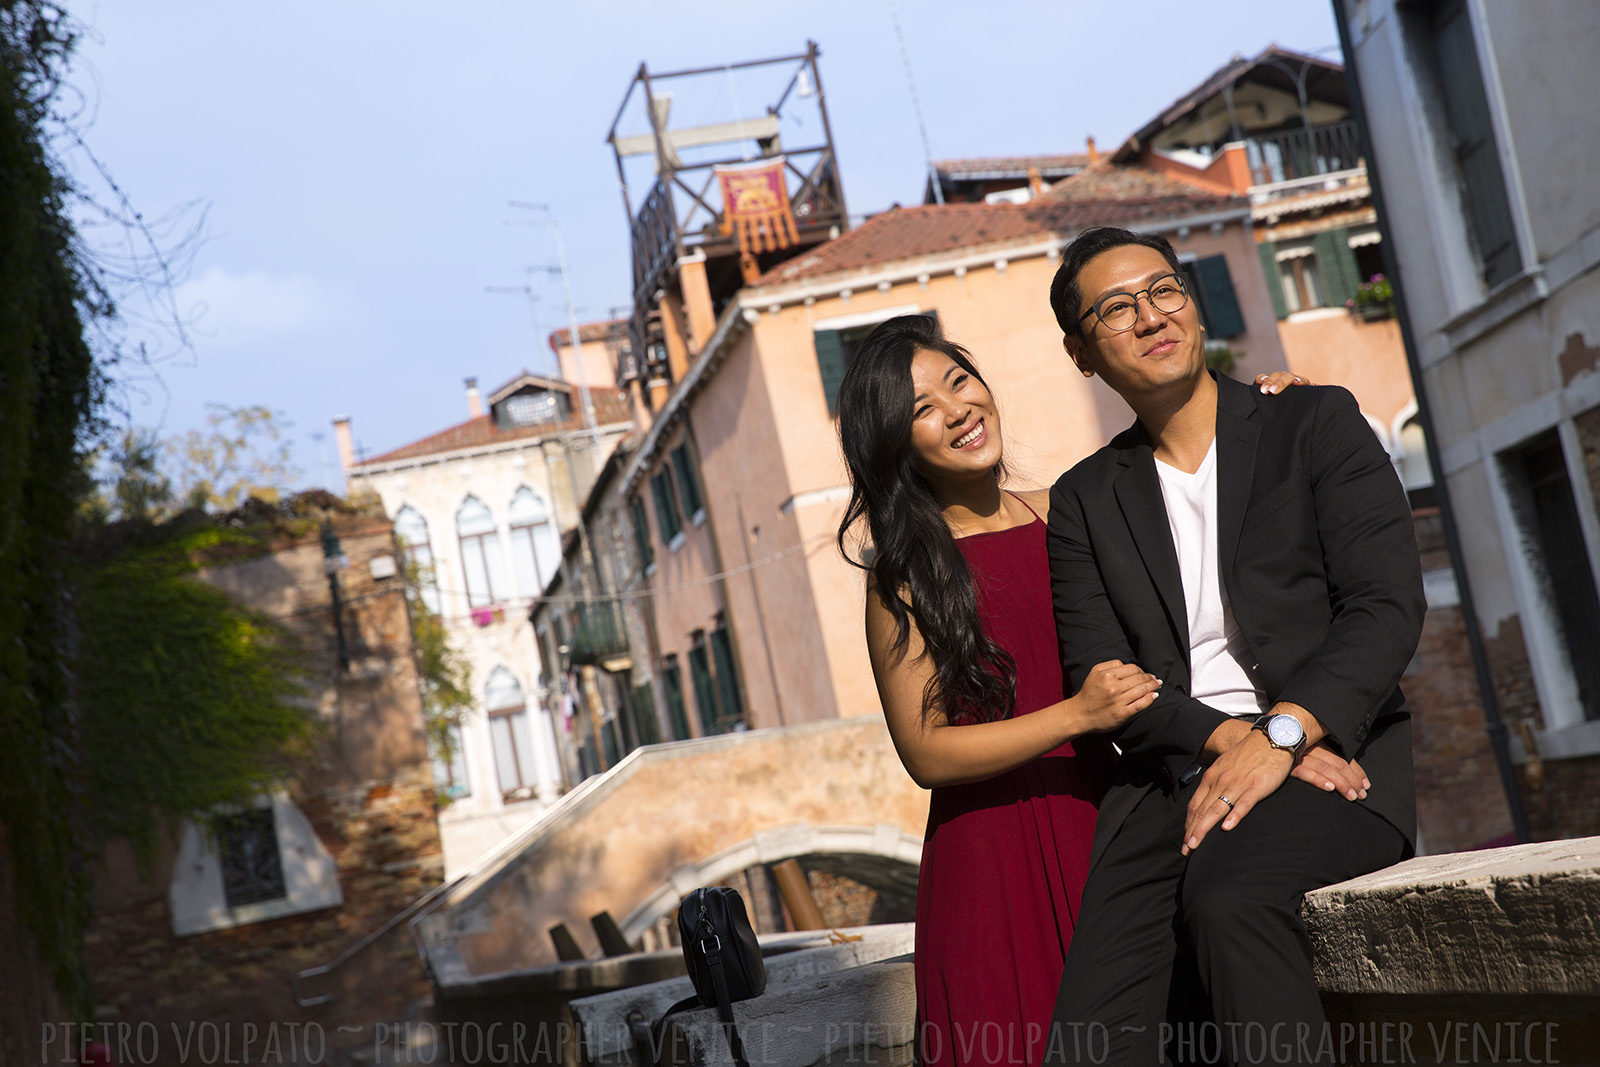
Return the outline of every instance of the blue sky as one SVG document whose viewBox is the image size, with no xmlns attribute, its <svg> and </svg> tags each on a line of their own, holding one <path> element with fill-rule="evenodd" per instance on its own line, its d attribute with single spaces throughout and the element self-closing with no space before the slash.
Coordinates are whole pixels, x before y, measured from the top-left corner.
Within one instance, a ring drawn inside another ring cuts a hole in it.
<svg viewBox="0 0 1600 1067">
<path fill-rule="evenodd" d="M 90 31 L 78 50 L 74 82 L 88 102 L 83 139 L 147 219 L 198 201 L 208 209 L 205 243 L 187 260 L 172 297 L 189 326 L 187 348 L 166 332 L 134 328 L 153 354 L 150 365 L 118 368 L 131 421 L 171 436 L 203 423 L 208 403 L 270 406 L 289 420 L 304 485 L 338 484 L 329 420 L 349 414 L 359 444 L 371 453 L 394 447 L 465 419 L 464 376 L 491 388 L 522 370 L 550 370 L 543 334 L 566 321 L 559 280 L 537 269 L 556 259 L 549 228 L 507 223 L 529 215 L 506 206 L 510 199 L 547 203 L 562 221 L 580 319 L 603 318 L 630 298 L 626 219 L 605 133 L 640 62 L 659 72 L 798 53 L 814 38 L 847 197 L 853 215 L 920 200 L 924 161 L 887 0 L 510 2 L 377 0 L 242 5 L 186 0 L 81 0 L 72 10 Z M 1083 0 L 988 4 L 901 0 L 896 3 L 934 158 L 1082 151 L 1086 134 L 1108 149 L 1236 53 L 1252 54 L 1271 43 L 1310 52 L 1337 44 L 1329 3 L 1256 0 L 1212 4 Z M 66 155 L 96 197 L 109 196 L 81 154 Z M 487 286 L 534 287 L 539 337 L 525 297 L 486 291 Z M 701 105 L 711 112 L 733 106 L 714 78 Z M 738 100 L 747 114 L 767 101 Z"/>
</svg>

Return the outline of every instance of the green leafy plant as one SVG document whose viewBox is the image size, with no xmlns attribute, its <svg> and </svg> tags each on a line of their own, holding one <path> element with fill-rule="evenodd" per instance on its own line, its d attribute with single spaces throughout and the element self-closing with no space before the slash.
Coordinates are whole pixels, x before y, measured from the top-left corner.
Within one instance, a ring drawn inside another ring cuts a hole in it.
<svg viewBox="0 0 1600 1067">
<path fill-rule="evenodd" d="M 450 643 L 448 632 L 441 618 L 429 608 L 423 589 L 433 585 L 432 568 L 419 563 L 406 552 L 402 541 L 401 552 L 415 656 L 424 705 L 424 725 L 431 752 L 446 764 L 455 757 L 457 745 L 452 729 L 473 706 L 470 665 Z M 435 799 L 442 808 L 455 799 L 447 791 L 438 790 Z"/>
<path fill-rule="evenodd" d="M 1237 362 L 1243 354 L 1226 346 L 1216 345 L 1208 345 L 1206 349 L 1206 364 L 1208 368 L 1217 371 L 1220 375 L 1228 376 Z"/>
<path fill-rule="evenodd" d="M 161 828 L 185 817 L 199 817 L 218 805 L 243 803 L 288 776 L 321 735 L 321 723 L 307 694 L 312 662 L 291 633 L 277 621 L 249 609 L 196 576 L 200 566 L 220 559 L 233 560 L 266 554 L 268 530 L 237 530 L 192 515 L 165 525 L 144 527 L 132 543 L 107 552 L 86 567 L 78 602 L 84 669 L 81 684 L 90 814 L 98 838 L 127 837 L 142 857 L 152 856 Z"/>
<path fill-rule="evenodd" d="M 1382 273 L 1374 275 L 1366 282 L 1358 286 L 1353 297 L 1348 303 L 1351 308 L 1368 309 L 1382 309 L 1392 313 L 1394 293 L 1392 283 Z"/>
<path fill-rule="evenodd" d="M 0 603 L 0 843 L 10 854 L 0 866 L 0 894 L 15 911 L 24 945 L 35 954 L 69 1013 L 85 1019 L 93 1001 L 81 957 L 81 939 L 89 916 L 81 796 L 83 777 L 78 755 L 79 719 L 74 691 L 75 641 L 67 540 L 84 487 L 79 444 L 104 383 L 85 338 L 85 322 L 109 315 L 109 304 L 73 232 L 64 203 L 74 194 L 48 152 L 75 28 L 67 14 L 54 4 L 0 1 L 0 341 L 0 571 L 9 582 Z M 6 985 L 28 990 L 35 976 L 19 972 Z"/>
</svg>

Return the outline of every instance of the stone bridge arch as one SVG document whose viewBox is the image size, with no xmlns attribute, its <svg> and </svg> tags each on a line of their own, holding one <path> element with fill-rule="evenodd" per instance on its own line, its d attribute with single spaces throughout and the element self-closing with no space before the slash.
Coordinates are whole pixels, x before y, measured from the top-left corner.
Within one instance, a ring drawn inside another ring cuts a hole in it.
<svg viewBox="0 0 1600 1067">
<path fill-rule="evenodd" d="M 914 900 L 923 839 L 889 825 L 817 827 L 801 823 L 762 832 L 699 862 L 687 864 L 676 870 L 619 923 L 624 936 L 635 942 L 662 918 L 674 913 L 682 897 L 696 887 L 720 883 L 751 866 L 774 864 L 790 858 L 807 858 L 811 865 L 851 878 L 872 888 L 892 892 L 903 899 Z"/>
<path fill-rule="evenodd" d="M 797 856 L 879 888 L 913 886 L 928 806 L 928 794 L 914 784 L 899 763 L 881 716 L 874 715 L 711 737 L 638 749 L 605 774 L 586 781 L 443 892 L 412 924 L 437 976 L 458 980 L 557 962 L 548 930 L 563 922 L 592 955 L 598 948 L 588 920 L 603 909 L 616 917 L 630 941 L 675 907 L 682 894 L 753 865 Z"/>
</svg>

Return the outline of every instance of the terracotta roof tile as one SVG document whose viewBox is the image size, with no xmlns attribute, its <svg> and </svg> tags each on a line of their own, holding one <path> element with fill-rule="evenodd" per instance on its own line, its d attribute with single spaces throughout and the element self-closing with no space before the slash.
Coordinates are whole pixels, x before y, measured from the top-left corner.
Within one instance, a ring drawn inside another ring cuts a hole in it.
<svg viewBox="0 0 1600 1067">
<path fill-rule="evenodd" d="M 1115 201 L 1127 203 L 1160 200 L 1199 200 L 1215 206 L 1226 206 L 1238 198 L 1209 192 L 1141 165 L 1116 165 L 1103 158 L 1079 173 L 1054 184 L 1042 197 L 1041 201 Z"/>
<path fill-rule="evenodd" d="M 1102 160 L 1057 183 L 1045 195 L 1027 203 L 921 205 L 892 209 L 875 216 L 840 237 L 763 273 L 754 284 L 759 287 L 855 271 L 927 256 L 1026 241 L 1052 233 L 1069 235 L 1093 225 L 1131 225 L 1143 220 L 1167 219 L 1246 205 L 1243 199 L 1213 194 L 1139 166 L 1113 166 Z"/>
<path fill-rule="evenodd" d="M 1049 227 L 1035 219 L 1024 204 L 974 204 L 924 205 L 892 209 L 869 218 L 859 226 L 801 256 L 781 264 L 756 279 L 756 286 L 776 284 L 874 266 L 911 258 L 1036 237 L 1048 232 Z"/>
<path fill-rule="evenodd" d="M 942 174 L 953 177 L 966 177 L 976 175 L 1007 175 L 1026 176 L 1030 167 L 1037 167 L 1043 177 L 1050 177 L 1053 172 L 1081 169 L 1089 163 L 1089 157 L 1085 154 L 1065 154 L 1009 157 L 972 158 L 935 161 L 934 168 Z"/>
<path fill-rule="evenodd" d="M 351 469 L 358 471 L 365 466 L 457 451 L 483 448 L 518 440 L 532 439 L 584 428 L 582 412 L 575 412 L 560 423 L 504 428 L 496 426 L 491 414 L 476 417 L 406 445 L 362 460 Z M 624 393 L 614 390 L 596 389 L 591 391 L 597 425 L 606 425 L 631 421 L 631 409 Z"/>
<path fill-rule="evenodd" d="M 626 330 L 629 320 L 624 318 L 586 323 L 580 324 L 578 329 L 580 344 L 604 341 L 614 336 L 626 337 Z M 563 327 L 549 332 L 548 342 L 552 350 L 557 350 L 568 345 L 570 341 L 570 328 Z"/>
</svg>

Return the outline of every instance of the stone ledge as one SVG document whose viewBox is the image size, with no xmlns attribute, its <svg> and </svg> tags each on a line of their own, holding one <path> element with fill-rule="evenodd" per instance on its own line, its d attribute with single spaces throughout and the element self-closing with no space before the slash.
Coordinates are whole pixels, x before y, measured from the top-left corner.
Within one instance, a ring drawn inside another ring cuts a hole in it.
<svg viewBox="0 0 1600 1067">
<path fill-rule="evenodd" d="M 792 992 L 799 983 L 808 988 L 825 975 L 832 981 L 866 965 L 911 952 L 915 924 L 905 923 L 856 928 L 839 932 L 857 939 L 766 956 L 768 987 L 760 998 L 734 1005 L 735 1017 L 741 1020 L 755 1010 L 772 1025 L 766 1005 L 783 1000 L 788 1006 L 781 1011 L 793 1013 L 806 1002 L 792 1000 Z M 650 1057 L 636 1053 L 638 1025 L 648 1026 L 663 1016 L 669 1006 L 693 994 L 692 984 L 686 976 L 574 1000 L 570 1003 L 581 1043 L 583 1061 L 593 1067 L 650 1063 Z M 715 1010 L 705 1009 L 681 1014 L 682 1026 L 700 1018 L 720 1042 Z M 804 935 L 813 942 L 828 935 L 814 931 Z M 769 951 L 775 938 L 762 937 L 763 949 Z M 748 1049 L 753 1062 L 779 1062 L 773 1059 L 756 1061 L 754 1047 Z M 681 973 L 681 950 L 673 949 L 679 960 Z"/>
<path fill-rule="evenodd" d="M 813 1067 L 836 1064 L 906 1067 L 912 1063 L 915 1028 L 915 982 L 910 954 L 811 979 L 793 982 L 733 1007 L 736 1024 L 750 1064 Z M 734 1062 L 715 1009 L 701 1009 L 675 1016 L 667 1028 L 664 1064 L 700 1067 L 730 1067 Z"/>
<path fill-rule="evenodd" d="M 1303 912 L 1315 951 L 1318 986 L 1328 993 L 1410 995 L 1600 995 L 1600 837 L 1529 844 L 1476 852 L 1423 857 L 1306 895 Z"/>
</svg>

